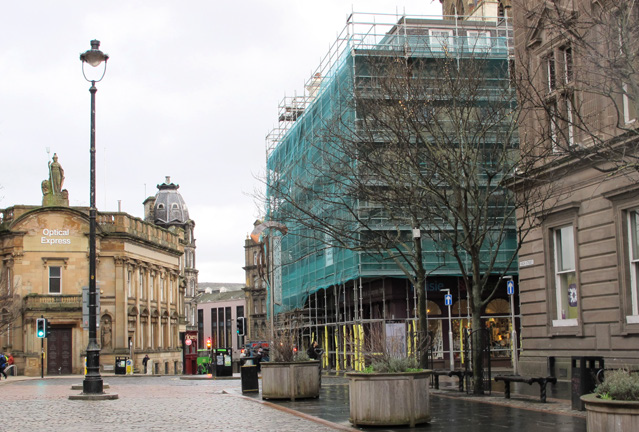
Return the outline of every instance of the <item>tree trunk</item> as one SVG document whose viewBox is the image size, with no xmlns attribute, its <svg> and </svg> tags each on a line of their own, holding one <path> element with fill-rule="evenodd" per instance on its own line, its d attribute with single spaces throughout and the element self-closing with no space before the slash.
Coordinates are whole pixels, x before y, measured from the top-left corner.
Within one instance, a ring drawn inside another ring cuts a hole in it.
<svg viewBox="0 0 639 432">
<path fill-rule="evenodd" d="M 473 393 L 477 395 L 483 394 L 483 373 L 484 369 L 483 358 L 484 341 L 483 334 L 483 324 L 481 318 L 482 299 L 480 287 L 476 285 L 473 280 L 472 293 L 472 302 L 471 306 L 472 316 L 471 323 L 472 357 L 473 383 Z"/>
<path fill-rule="evenodd" d="M 472 319 L 472 357 L 473 379 L 473 393 L 477 395 L 483 394 L 484 391 L 483 386 L 483 373 L 484 369 L 483 358 L 483 342 L 484 342 L 482 325 L 480 312 L 473 310 Z"/>
<path fill-rule="evenodd" d="M 428 368 L 428 321 L 427 308 L 426 289 L 425 285 L 426 279 L 426 274 L 421 257 L 422 257 L 422 247 L 421 238 L 414 238 L 414 245 L 415 249 L 416 275 L 415 285 L 414 289 L 417 291 L 418 307 L 417 312 L 419 327 L 418 341 L 419 345 L 418 348 L 420 357 L 419 359 L 420 367 L 424 369 Z"/>
</svg>

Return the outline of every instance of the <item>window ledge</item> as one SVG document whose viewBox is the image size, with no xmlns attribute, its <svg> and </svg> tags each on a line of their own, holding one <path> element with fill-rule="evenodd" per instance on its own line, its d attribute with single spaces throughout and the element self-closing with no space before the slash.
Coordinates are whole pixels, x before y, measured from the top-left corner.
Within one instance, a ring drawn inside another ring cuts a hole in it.
<svg viewBox="0 0 639 432">
<path fill-rule="evenodd" d="M 564 319 L 560 320 L 553 320 L 552 322 L 552 326 L 555 327 L 571 327 L 578 326 L 578 319 Z"/>
<path fill-rule="evenodd" d="M 632 316 L 626 316 L 626 322 L 629 324 L 639 324 L 639 315 L 636 315 Z"/>
</svg>

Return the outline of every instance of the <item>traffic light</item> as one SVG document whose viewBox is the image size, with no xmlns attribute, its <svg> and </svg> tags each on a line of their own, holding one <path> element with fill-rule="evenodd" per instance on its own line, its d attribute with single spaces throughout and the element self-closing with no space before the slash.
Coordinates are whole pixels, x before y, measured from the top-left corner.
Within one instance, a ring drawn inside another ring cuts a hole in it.
<svg viewBox="0 0 639 432">
<path fill-rule="evenodd" d="M 237 334 L 240 336 L 244 336 L 245 334 L 245 318 L 243 317 L 239 317 L 238 316 L 236 325 L 237 329 Z"/>
<path fill-rule="evenodd" d="M 206 348 L 210 350 L 212 346 L 212 343 L 211 338 L 208 338 L 206 342 Z"/>
<path fill-rule="evenodd" d="M 38 338 L 45 338 L 47 334 L 47 330 L 46 319 L 42 318 L 38 318 L 36 321 L 36 334 Z"/>
<path fill-rule="evenodd" d="M 45 338 L 48 338 L 51 334 L 51 327 L 48 322 L 48 319 L 45 318 Z"/>
</svg>

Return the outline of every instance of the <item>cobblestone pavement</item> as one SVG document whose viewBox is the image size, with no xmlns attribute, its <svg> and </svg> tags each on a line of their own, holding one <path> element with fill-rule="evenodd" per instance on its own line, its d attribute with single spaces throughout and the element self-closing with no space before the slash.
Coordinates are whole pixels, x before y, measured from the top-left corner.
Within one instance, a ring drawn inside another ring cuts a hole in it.
<svg viewBox="0 0 639 432">
<path fill-rule="evenodd" d="M 15 380 L 2 381 L 2 412 L 0 416 L 0 430 L 8 432 L 41 431 L 65 432 L 70 431 L 215 431 L 335 431 L 328 423 L 322 424 L 239 396 L 240 380 L 217 380 L 195 381 L 181 380 L 177 377 L 124 377 L 104 376 L 104 382 L 110 386 L 107 393 L 117 393 L 120 399 L 105 401 L 70 401 L 68 396 L 79 394 L 79 390 L 71 390 L 71 385 L 82 383 L 82 377 Z M 224 394 L 225 388 L 231 388 L 233 394 Z"/>
<path fill-rule="evenodd" d="M 342 377 L 323 377 L 320 399 L 263 402 L 258 392 L 242 396 L 240 379 L 181 379 L 177 377 L 138 376 L 134 377 L 104 376 L 104 383 L 110 385 L 109 393 L 117 393 L 120 399 L 109 401 L 69 401 L 68 396 L 80 394 L 80 390 L 71 390 L 71 386 L 82 384 L 82 376 L 38 379 L 24 377 L 0 381 L 3 402 L 0 417 L 0 432 L 45 431 L 61 432 L 86 430 L 115 432 L 124 431 L 312 431 L 353 430 L 348 421 L 348 380 Z M 478 397 L 456 391 L 456 383 L 443 381 L 441 390 L 431 390 L 431 423 L 415 428 L 398 428 L 393 430 L 437 432 L 493 432 L 498 430 L 524 432 L 581 432 L 586 430 L 585 413 L 571 410 L 568 390 L 559 386 L 549 393 L 548 403 L 540 404 L 534 388 L 514 386 L 512 399 L 506 400 L 497 388 L 493 395 Z M 385 432 L 392 430 L 387 428 L 363 429 L 368 431 Z"/>
</svg>

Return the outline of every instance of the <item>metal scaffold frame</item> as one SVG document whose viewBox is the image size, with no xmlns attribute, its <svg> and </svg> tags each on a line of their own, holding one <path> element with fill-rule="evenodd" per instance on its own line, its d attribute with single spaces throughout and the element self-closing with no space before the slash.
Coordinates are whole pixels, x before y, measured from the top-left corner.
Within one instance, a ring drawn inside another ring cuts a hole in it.
<svg viewBox="0 0 639 432">
<path fill-rule="evenodd" d="M 266 237 L 267 241 L 277 238 L 278 245 L 267 247 L 271 254 L 278 253 L 278 276 L 269 281 L 269 303 L 274 306 L 268 312 L 275 315 L 275 328 L 295 328 L 299 331 L 301 344 L 306 345 L 317 339 L 326 354 L 323 358 L 324 368 L 361 370 L 364 366 L 363 340 L 372 324 L 402 323 L 406 328 L 405 349 L 410 353 L 417 351 L 417 294 L 396 265 L 364 253 L 337 247 L 313 237 L 320 234 L 295 236 L 296 227 L 288 226 L 288 234 L 283 236 L 279 233 Z M 302 94 L 283 98 L 278 105 L 278 123 L 266 137 L 267 179 L 267 219 L 279 211 L 277 198 L 268 194 L 268 185 L 285 177 L 304 178 L 309 167 L 300 166 L 301 154 L 312 159 L 312 149 L 308 142 L 322 125 L 321 119 L 338 109 L 345 116 L 354 115 L 343 101 L 358 78 L 358 57 L 392 53 L 410 57 L 440 57 L 452 53 L 460 59 L 477 53 L 506 62 L 512 57 L 512 30 L 508 21 L 503 17 L 473 21 L 443 21 L 437 17 L 353 13 L 318 67 L 307 80 Z M 458 270 L 446 260 L 435 242 L 424 240 L 424 262 L 437 275 L 455 277 Z M 456 320 L 468 320 L 469 314 L 459 296 Z M 443 47 L 441 39 L 444 29 L 450 35 Z M 406 303 L 402 314 L 398 313 L 396 302 Z"/>
</svg>

